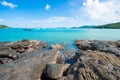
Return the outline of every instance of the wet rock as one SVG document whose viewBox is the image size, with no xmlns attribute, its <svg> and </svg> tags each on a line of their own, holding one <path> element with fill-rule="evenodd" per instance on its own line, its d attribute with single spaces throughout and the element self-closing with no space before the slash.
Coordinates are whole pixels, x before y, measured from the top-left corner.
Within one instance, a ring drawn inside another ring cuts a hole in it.
<svg viewBox="0 0 120 80">
<path fill-rule="evenodd" d="M 45 72 L 45 73 L 47 77 L 52 79 L 56 79 L 60 77 L 62 77 L 62 76 L 65 70 L 66 71 L 67 70 L 70 65 L 71 64 L 50 64 L 48 65 L 47 66 Z"/>
<path fill-rule="evenodd" d="M 56 44 L 54 44 L 50 46 L 52 47 L 50 48 L 55 49 L 60 50 L 60 51 L 64 49 L 64 45 Z"/>
<path fill-rule="evenodd" d="M 52 50 L 48 51 L 41 51 L 43 52 L 39 51 L 29 54 L 26 58 L 19 59 L 13 62 L 6 64 L 0 65 L 0 79 L 3 80 L 40 80 L 41 78 L 41 74 L 42 76 L 43 71 L 46 67 L 47 64 L 55 62 L 57 58 L 57 56 L 59 53 L 59 51 L 55 50 Z"/>
<path fill-rule="evenodd" d="M 76 40 L 75 43 L 77 45 L 79 45 L 83 43 L 85 41 L 83 40 Z"/>
<path fill-rule="evenodd" d="M 72 50 L 65 50 L 64 53 L 65 57 L 72 57 L 74 55 L 74 51 Z"/>
</svg>

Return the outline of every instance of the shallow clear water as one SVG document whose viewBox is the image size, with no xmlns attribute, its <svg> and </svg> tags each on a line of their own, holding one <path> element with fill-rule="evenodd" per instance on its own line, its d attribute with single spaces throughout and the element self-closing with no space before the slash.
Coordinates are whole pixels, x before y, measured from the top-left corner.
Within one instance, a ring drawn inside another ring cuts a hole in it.
<svg viewBox="0 0 120 80">
<path fill-rule="evenodd" d="M 56 43 L 60 43 L 64 42 L 69 43 L 73 42 L 77 39 L 88 40 L 120 40 L 120 29 L 43 29 L 37 30 L 33 29 L 30 31 L 24 31 L 23 29 L 19 29 L 11 28 L 9 29 L 0 29 L 0 42 L 5 41 L 16 41 L 24 39 L 29 39 L 42 40 L 47 42 Z"/>
<path fill-rule="evenodd" d="M 68 44 L 65 44 L 64 48 L 65 48 L 65 50 L 69 50 L 73 52 L 70 57 L 65 57 L 66 55 L 64 54 L 64 50 L 62 52 L 63 54 L 63 58 L 65 61 L 65 63 L 75 64 L 73 63 L 76 61 L 75 58 L 71 57 L 75 54 L 76 49 L 77 49 L 75 45 L 74 46 L 74 42 L 76 39 L 89 40 L 120 40 L 120 29 L 44 29 L 36 30 L 34 29 L 30 31 L 24 31 L 23 29 L 19 29 L 12 28 L 8 29 L 0 29 L 0 42 L 7 41 L 14 41 L 12 42 L 24 39 L 28 39 L 33 40 L 33 39 L 37 40 L 41 40 L 46 41 L 50 45 L 54 43 L 62 43 L 64 42 Z"/>
</svg>

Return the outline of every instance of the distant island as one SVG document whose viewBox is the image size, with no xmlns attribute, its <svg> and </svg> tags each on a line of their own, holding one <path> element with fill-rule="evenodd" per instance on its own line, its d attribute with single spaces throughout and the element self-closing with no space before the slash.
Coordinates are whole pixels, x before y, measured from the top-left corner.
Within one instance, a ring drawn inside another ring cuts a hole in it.
<svg viewBox="0 0 120 80">
<path fill-rule="evenodd" d="M 8 26 L 4 25 L 0 25 L 0 28 L 10 28 Z"/>
<path fill-rule="evenodd" d="M 120 29 L 120 22 L 116 22 L 118 23 L 113 23 L 104 25 L 96 26 L 96 28 L 100 28 L 113 29 Z"/>
<path fill-rule="evenodd" d="M 76 27 L 71 27 L 72 29 L 76 29 L 87 28 L 91 28 L 92 29 L 93 28 L 104 29 L 102 28 L 107 29 L 120 29 L 120 22 L 115 22 L 117 23 L 112 23 L 101 25 L 95 26 L 97 25 L 87 25 Z M 1 29 L 6 28 L 11 28 L 6 25 L 1 25 L 0 23 L 0 28 L 3 28 Z M 57 27 L 57 29 L 65 29 L 67 27 Z"/>
<path fill-rule="evenodd" d="M 71 27 L 75 29 L 84 28 L 95 28 L 104 29 L 102 28 L 107 29 L 120 29 L 120 22 L 116 22 L 118 23 L 113 23 L 102 25 L 97 26 L 93 25 L 90 25 L 89 27 L 89 25 L 77 27 Z"/>
</svg>

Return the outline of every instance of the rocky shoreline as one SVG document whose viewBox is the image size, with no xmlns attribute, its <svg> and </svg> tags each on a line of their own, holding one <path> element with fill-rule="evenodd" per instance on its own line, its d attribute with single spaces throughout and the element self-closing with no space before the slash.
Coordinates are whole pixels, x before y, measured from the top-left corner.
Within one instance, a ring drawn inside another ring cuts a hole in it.
<svg viewBox="0 0 120 80">
<path fill-rule="evenodd" d="M 43 41 L 31 40 L 21 40 L 23 41 L 13 42 L 0 42 L 0 80 L 120 80 L 120 40 L 118 41 L 108 41 L 88 40 L 76 40 L 75 42 L 75 46 L 78 48 L 67 49 L 65 48 L 65 44 L 53 44 L 49 47 L 47 43 Z"/>
</svg>

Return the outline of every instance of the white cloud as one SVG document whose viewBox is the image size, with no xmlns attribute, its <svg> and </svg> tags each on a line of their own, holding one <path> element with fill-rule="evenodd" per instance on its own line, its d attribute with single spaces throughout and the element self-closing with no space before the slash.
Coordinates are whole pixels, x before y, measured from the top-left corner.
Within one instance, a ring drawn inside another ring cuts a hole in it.
<svg viewBox="0 0 120 80">
<path fill-rule="evenodd" d="M 87 0 L 83 3 L 83 7 L 81 8 L 80 8 L 78 12 L 81 13 L 78 15 L 83 14 L 81 15 L 91 20 L 97 20 L 99 22 L 107 22 L 105 23 L 109 22 L 107 23 L 115 21 L 120 21 L 120 4 L 119 0 L 102 0 L 104 1 L 96 0 Z"/>
<path fill-rule="evenodd" d="M 0 19 L 0 22 L 4 22 L 4 20 L 2 19 Z"/>
<path fill-rule="evenodd" d="M 95 25 L 110 23 L 120 21 L 120 4 L 119 0 L 77 0 L 73 1 L 70 8 L 72 8 L 69 10 L 72 10 L 71 16 L 67 15 L 70 17 L 64 16 L 57 16 L 49 17 L 45 19 L 31 20 L 28 19 L 28 20 L 21 19 L 21 22 L 16 22 L 16 23 L 18 26 L 15 27 L 21 26 L 24 27 L 28 26 L 26 27 L 32 27 L 36 28 L 43 27 L 69 27 L 85 25 Z M 51 7 L 48 3 L 45 7 L 46 10 L 49 10 Z M 16 25 L 12 25 L 10 26 L 14 26 Z M 14 24 L 15 22 L 13 20 Z M 21 24 L 22 24 L 24 25 L 19 25 Z M 81 5 L 82 3 L 82 7 Z M 11 21 L 10 23 L 12 23 Z M 82 1 L 84 2 L 81 2 Z"/>
<path fill-rule="evenodd" d="M 54 16 L 56 17 L 51 17 L 44 20 L 35 20 L 31 22 L 42 22 L 49 23 L 58 22 L 62 22 L 68 19 L 65 17 L 60 17 Z"/>
<path fill-rule="evenodd" d="M 38 23 L 38 25 L 46 27 L 58 27 L 62 26 L 65 27 L 63 26 L 68 27 L 78 26 L 85 25 L 97 25 L 111 23 L 120 21 L 120 4 L 119 0 L 78 0 L 74 1 L 71 5 L 70 3 L 71 7 L 72 9 L 73 7 L 73 12 L 72 10 L 73 14 L 71 16 L 67 17 L 58 17 L 60 16 L 52 17 L 48 18 L 44 20 L 38 20 L 32 22 Z M 83 4 L 82 5 L 82 6 L 79 5 Z M 75 2 L 75 6 L 74 4 Z"/>
<path fill-rule="evenodd" d="M 78 24 L 77 22 L 79 21 L 76 21 L 74 18 L 71 17 L 54 16 L 54 17 L 49 17 L 49 18 L 43 20 L 33 20 L 33 21 L 31 21 L 32 23 L 31 25 L 34 25 L 34 24 L 37 25 L 38 27 L 73 27 L 73 26 L 76 26 Z M 79 22 L 80 23 L 80 22 Z M 39 25 L 39 26 L 38 25 Z"/>
<path fill-rule="evenodd" d="M 48 10 L 52 7 L 48 4 L 46 4 L 45 9 Z"/>
<path fill-rule="evenodd" d="M 16 8 L 17 6 L 17 5 L 6 1 L 2 1 L 1 3 L 0 1 L 1 5 L 10 7 L 11 8 Z"/>
</svg>

